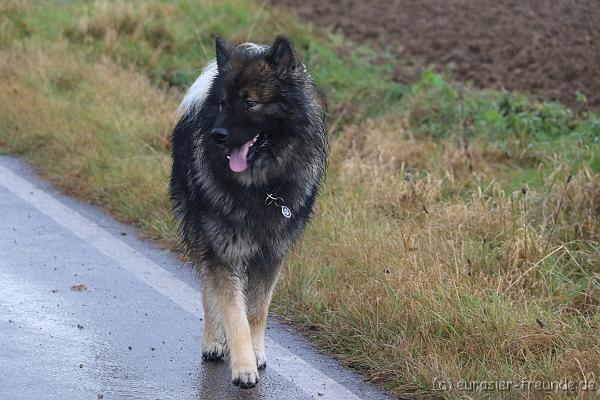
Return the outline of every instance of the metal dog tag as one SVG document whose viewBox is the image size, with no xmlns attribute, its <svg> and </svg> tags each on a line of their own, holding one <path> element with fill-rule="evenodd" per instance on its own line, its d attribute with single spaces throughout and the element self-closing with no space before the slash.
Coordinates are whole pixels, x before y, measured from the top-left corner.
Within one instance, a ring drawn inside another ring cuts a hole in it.
<svg viewBox="0 0 600 400">
<path fill-rule="evenodd" d="M 281 208 L 282 215 L 287 219 L 290 219 L 292 215 L 291 211 L 288 207 L 283 204 L 284 203 L 284 199 L 280 197 L 274 197 L 273 194 L 267 193 L 267 195 L 265 199 L 265 205 L 269 205 L 273 204 Z"/>
</svg>

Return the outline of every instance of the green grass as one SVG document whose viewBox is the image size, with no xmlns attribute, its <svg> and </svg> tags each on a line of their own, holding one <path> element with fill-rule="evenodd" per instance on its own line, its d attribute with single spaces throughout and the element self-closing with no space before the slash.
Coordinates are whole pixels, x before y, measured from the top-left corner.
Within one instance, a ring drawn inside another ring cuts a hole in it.
<svg viewBox="0 0 600 400">
<path fill-rule="evenodd" d="M 273 309 L 326 350 L 395 393 L 412 393 L 421 398 L 527 398 L 527 392 L 435 392 L 434 379 L 471 380 L 579 380 L 600 376 L 600 269 L 600 123 L 596 114 L 578 114 L 559 104 L 541 101 L 516 93 L 474 90 L 428 70 L 410 87 L 391 82 L 387 77 L 398 61 L 304 24 L 280 11 L 242 0 L 211 1 L 63 2 L 11 0 L 0 3 L 0 151 L 17 155 L 31 162 L 41 174 L 67 192 L 104 207 L 119 219 L 134 224 L 146 235 L 172 248 L 177 246 L 167 195 L 170 139 L 175 110 L 185 88 L 212 56 L 214 32 L 237 41 L 268 41 L 282 31 L 293 38 L 307 65 L 328 94 L 331 155 L 328 177 L 313 223 L 291 254 L 274 297 Z M 530 392 L 530 398 L 543 398 L 544 392 Z"/>
<path fill-rule="evenodd" d="M 214 35 L 218 33 L 235 42 L 251 41 L 270 43 L 278 33 L 286 32 L 294 41 L 317 80 L 327 89 L 331 110 L 347 120 L 359 115 L 381 113 L 397 104 L 405 91 L 404 86 L 381 78 L 393 70 L 395 59 L 363 47 L 350 46 L 341 36 L 316 32 L 310 27 L 299 23 L 286 14 L 267 8 L 257 7 L 253 2 L 204 0 L 201 4 L 192 0 L 133 2 L 111 2 L 106 7 L 100 2 L 43 2 L 39 5 L 19 6 L 28 3 L 14 0 L 3 6 L 4 33 L 0 37 L 0 44 L 9 45 L 28 38 L 38 41 L 54 42 L 64 40 L 72 50 L 82 52 L 89 63 L 107 56 L 124 67 L 133 67 L 148 76 L 155 85 L 182 88 L 190 85 L 207 62 L 214 57 Z"/>
<path fill-rule="evenodd" d="M 502 152 L 506 158 L 514 161 L 520 167 L 515 171 L 513 162 L 507 176 L 502 177 L 510 189 L 516 190 L 527 183 L 539 187 L 544 184 L 543 170 L 551 171 L 553 165 L 560 161 L 574 173 L 584 164 L 590 166 L 593 173 L 600 173 L 600 118 L 594 113 L 577 114 L 561 104 L 529 98 L 522 93 L 474 90 L 467 85 L 454 83 L 428 69 L 423 74 L 420 80 L 410 88 L 411 95 L 405 97 L 405 105 L 409 126 L 415 134 L 443 138 L 453 138 L 467 142 L 483 138 L 489 146 Z"/>
</svg>

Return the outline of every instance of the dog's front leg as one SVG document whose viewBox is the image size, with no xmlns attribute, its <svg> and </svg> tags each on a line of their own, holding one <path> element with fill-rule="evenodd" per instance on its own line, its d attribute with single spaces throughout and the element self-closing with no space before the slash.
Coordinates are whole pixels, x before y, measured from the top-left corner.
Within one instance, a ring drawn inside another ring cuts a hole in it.
<svg viewBox="0 0 600 400">
<path fill-rule="evenodd" d="M 242 280 L 234 274 L 222 272 L 216 274 L 208 274 L 217 299 L 219 312 L 225 333 L 229 349 L 231 365 L 232 379 L 233 383 L 243 388 L 251 388 L 259 381 L 259 377 L 251 337 L 251 333 L 246 311 L 246 304 Z"/>
<path fill-rule="evenodd" d="M 266 367 L 267 359 L 264 346 L 265 330 L 269 307 L 271 300 L 274 287 L 281 269 L 281 265 L 277 265 L 276 267 L 270 270 L 268 274 L 260 274 L 256 276 L 249 274 L 247 298 L 249 321 L 252 338 L 252 343 L 256 358 L 257 367 L 261 369 Z"/>
<path fill-rule="evenodd" d="M 252 344 L 255 354 L 256 364 L 259 369 L 265 368 L 267 360 L 264 345 L 265 329 L 269 306 L 271 299 L 272 291 L 270 290 L 259 293 L 260 298 L 256 302 L 253 314 L 249 316 L 249 321 L 252 338 Z"/>
<path fill-rule="evenodd" d="M 203 359 L 207 361 L 217 361 L 222 359 L 227 352 L 227 348 L 225 336 L 220 315 L 219 304 L 219 292 L 213 286 L 212 282 L 204 276 L 202 279 L 203 285 L 202 296 L 202 300 L 204 312 L 204 333 L 202 347 L 202 351 Z"/>
</svg>

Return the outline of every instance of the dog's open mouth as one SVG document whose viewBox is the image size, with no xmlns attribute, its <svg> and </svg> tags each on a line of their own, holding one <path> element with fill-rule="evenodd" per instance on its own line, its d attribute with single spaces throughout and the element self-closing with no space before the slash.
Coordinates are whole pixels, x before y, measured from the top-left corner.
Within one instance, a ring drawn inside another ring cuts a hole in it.
<svg viewBox="0 0 600 400">
<path fill-rule="evenodd" d="M 238 173 L 244 172 L 248 167 L 249 161 L 251 161 L 258 148 L 264 143 L 264 134 L 257 134 L 249 141 L 238 147 L 232 148 L 227 156 L 229 162 L 229 166 L 232 171 Z"/>
</svg>

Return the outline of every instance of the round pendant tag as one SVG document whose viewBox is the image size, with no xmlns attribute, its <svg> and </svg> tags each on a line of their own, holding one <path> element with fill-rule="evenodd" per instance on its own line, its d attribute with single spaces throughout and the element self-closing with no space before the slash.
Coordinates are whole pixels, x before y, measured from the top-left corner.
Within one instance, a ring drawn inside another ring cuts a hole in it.
<svg viewBox="0 0 600 400">
<path fill-rule="evenodd" d="M 288 219 L 291 218 L 291 212 L 288 207 L 284 206 L 281 207 L 282 214 L 284 217 Z"/>
</svg>

